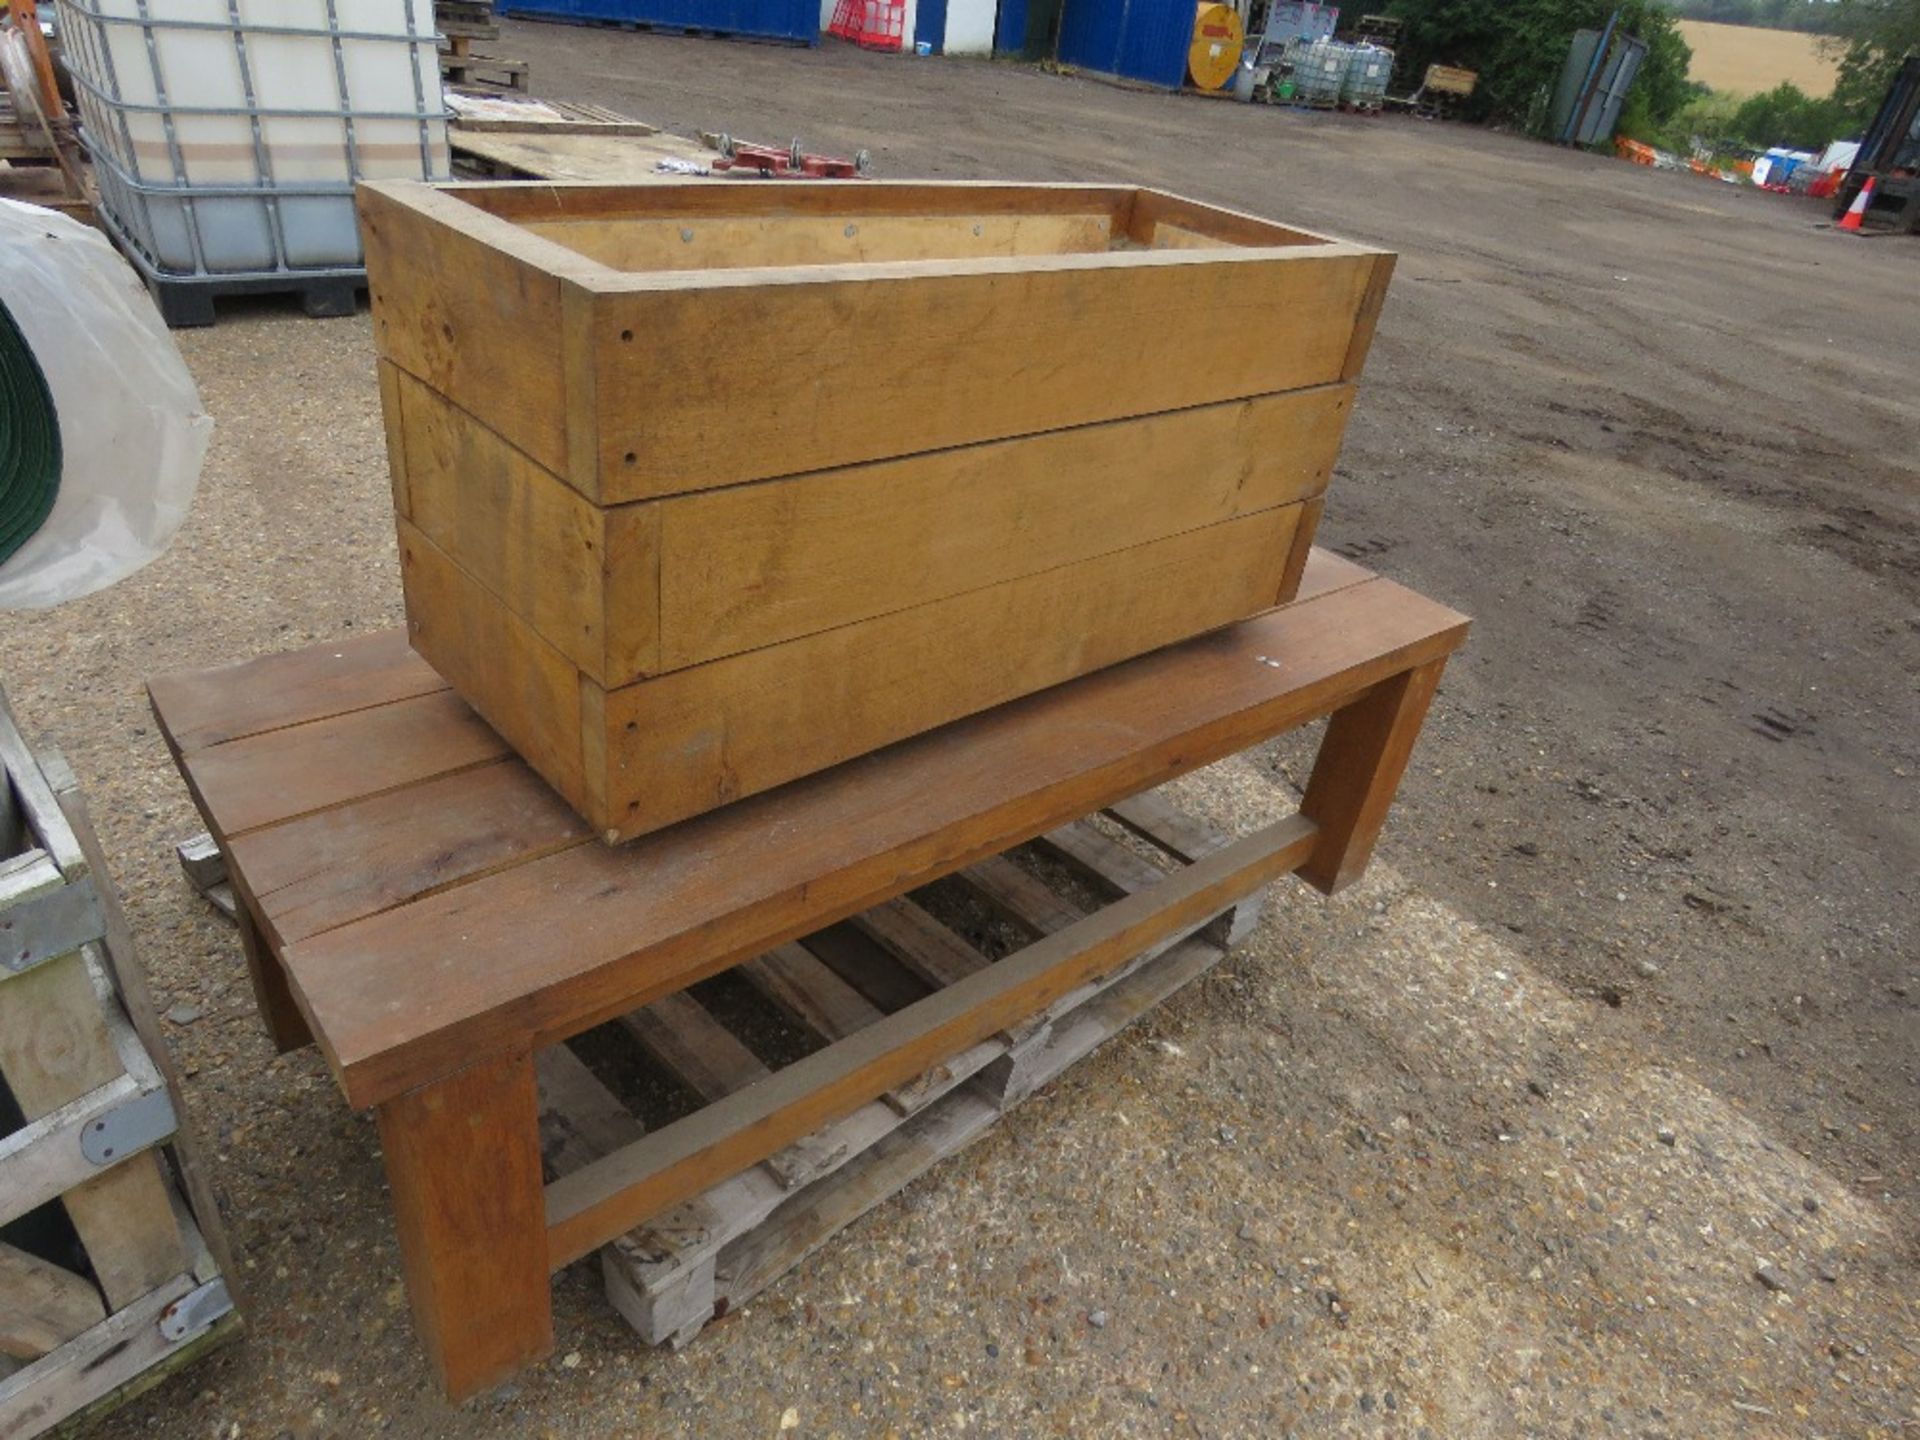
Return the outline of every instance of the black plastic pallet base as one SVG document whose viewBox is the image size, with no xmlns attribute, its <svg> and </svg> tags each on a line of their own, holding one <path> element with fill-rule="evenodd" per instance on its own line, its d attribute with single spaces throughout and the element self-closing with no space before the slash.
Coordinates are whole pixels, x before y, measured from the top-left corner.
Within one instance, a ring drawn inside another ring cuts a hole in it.
<svg viewBox="0 0 1920 1440">
<path fill-rule="evenodd" d="M 307 278 L 296 275 L 271 276 L 170 278 L 165 276 L 145 277 L 166 324 L 171 328 L 207 327 L 216 322 L 216 300 L 227 296 L 257 294 L 297 294 L 307 315 L 314 317 L 347 317 L 357 313 L 359 292 L 365 287 L 365 279 L 335 276 Z"/>
</svg>

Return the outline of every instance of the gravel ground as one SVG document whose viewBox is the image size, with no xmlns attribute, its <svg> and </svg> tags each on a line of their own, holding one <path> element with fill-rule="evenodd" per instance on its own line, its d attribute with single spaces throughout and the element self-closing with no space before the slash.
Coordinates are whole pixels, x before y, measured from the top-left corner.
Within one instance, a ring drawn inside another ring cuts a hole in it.
<svg viewBox="0 0 1920 1440">
<path fill-rule="evenodd" d="M 205 1013 L 174 1032 L 248 1274 L 250 1335 L 110 1420 L 104 1436 L 1048 1435 L 1894 1436 L 1920 1429 L 1916 1344 L 1916 769 L 1920 767 L 1920 506 L 1913 469 L 1913 295 L 1920 245 L 1835 236 L 1816 207 L 1448 126 L 1283 113 L 1134 93 L 1014 68 L 513 25 L 499 49 L 531 59 L 536 90 L 609 104 L 671 126 L 874 151 L 883 174 L 1141 180 L 1395 248 L 1403 255 L 1322 534 L 1328 542 L 1477 616 L 1471 648 L 1451 669 L 1374 874 L 1334 903 L 1289 892 L 1244 951 L 680 1356 L 645 1351 L 606 1306 L 590 1263 L 558 1276 L 555 1359 L 457 1412 L 431 1397 L 405 1312 L 372 1124 L 348 1113 L 312 1054 L 275 1059 L 256 1027 L 233 933 L 188 895 L 169 848 L 198 824 L 143 706 L 143 677 L 397 623 L 400 605 L 367 320 L 312 322 L 277 304 L 239 306 L 181 343 L 219 426 L 194 518 L 170 555 L 114 591 L 0 628 L 0 662 L 22 723 L 61 746 L 88 787 L 163 1005 L 188 999 Z M 1215 768 L 1188 788 L 1213 818 L 1244 825 L 1288 805 L 1307 750 L 1295 742 Z"/>
</svg>

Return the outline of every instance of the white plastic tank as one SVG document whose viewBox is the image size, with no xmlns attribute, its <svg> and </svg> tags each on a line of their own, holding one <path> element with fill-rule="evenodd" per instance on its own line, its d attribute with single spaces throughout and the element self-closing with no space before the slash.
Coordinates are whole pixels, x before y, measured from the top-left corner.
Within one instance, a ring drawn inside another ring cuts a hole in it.
<svg viewBox="0 0 1920 1440">
<path fill-rule="evenodd" d="M 1291 62 L 1296 103 L 1329 107 L 1338 103 L 1353 47 L 1329 38 L 1290 41 L 1286 57 Z"/>
<path fill-rule="evenodd" d="M 350 189 L 357 178 L 447 178 L 450 161 L 431 0 L 58 0 L 61 46 L 75 79 L 84 133 L 95 160 L 106 218 L 149 274 L 226 276 L 360 268 L 362 261 Z"/>
<path fill-rule="evenodd" d="M 1368 43 L 1353 46 L 1339 96 L 1343 104 L 1369 110 L 1382 108 L 1394 62 L 1394 53 L 1389 49 Z"/>
</svg>

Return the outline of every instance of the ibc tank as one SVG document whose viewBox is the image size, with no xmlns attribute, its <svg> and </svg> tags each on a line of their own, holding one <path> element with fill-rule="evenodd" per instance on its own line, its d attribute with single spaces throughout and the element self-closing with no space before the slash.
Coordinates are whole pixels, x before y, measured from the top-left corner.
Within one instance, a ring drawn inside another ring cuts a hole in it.
<svg viewBox="0 0 1920 1440">
<path fill-rule="evenodd" d="M 57 15 L 63 51 L 75 81 L 84 134 L 93 157 L 106 221 L 149 278 L 220 277 L 352 271 L 363 266 L 351 191 L 357 178 L 447 179 L 450 161 L 431 0 L 59 0 Z"/>
</svg>

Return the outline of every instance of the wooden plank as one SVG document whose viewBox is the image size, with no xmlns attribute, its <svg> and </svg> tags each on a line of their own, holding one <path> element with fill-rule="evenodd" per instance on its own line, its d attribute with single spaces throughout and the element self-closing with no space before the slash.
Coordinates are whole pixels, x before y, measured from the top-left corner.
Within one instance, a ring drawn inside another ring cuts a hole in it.
<svg viewBox="0 0 1920 1440">
<path fill-rule="evenodd" d="M 1136 193 L 1128 218 L 1128 233 L 1138 244 L 1162 244 L 1164 231 L 1176 231 L 1205 245 L 1275 246 L 1325 244 L 1330 237 L 1241 212 L 1198 202 L 1167 192 L 1143 188 Z"/>
<path fill-rule="evenodd" d="M 1341 371 L 1342 379 L 1357 380 L 1362 371 L 1374 337 L 1397 257 L 1389 253 L 1381 253 L 1374 257 L 1372 268 L 1354 323 L 1346 359 Z"/>
<path fill-rule="evenodd" d="M 1158 792 L 1149 791 L 1109 805 L 1106 812 L 1128 829 L 1184 862 L 1196 860 L 1229 843 L 1231 837 L 1192 817 Z"/>
<path fill-rule="evenodd" d="M 407 471 L 406 429 L 401 396 L 403 385 L 409 382 L 409 377 L 389 360 L 376 361 L 381 401 L 384 433 L 395 512 L 403 518 L 411 516 L 411 502 Z"/>
<path fill-rule="evenodd" d="M 36 1362 L 0 1380 L 0 1440 L 33 1440 L 61 1421 L 78 1415 L 141 1377 L 170 1367 L 179 1359 L 215 1343 L 237 1323 L 237 1317 L 181 1345 L 167 1339 L 159 1328 L 160 1313 L 198 1286 L 194 1275 L 183 1273 Z"/>
<path fill-rule="evenodd" d="M 1293 535 L 1277 594 L 1277 603 L 1288 604 L 1297 597 L 1325 505 L 1325 495 L 1321 494 L 1307 498 L 1302 504 L 1300 518 Z"/>
<path fill-rule="evenodd" d="M 690 995 L 677 992 L 621 1017 L 622 1026 L 656 1059 L 703 1101 L 713 1101 L 765 1079 L 770 1073 L 764 1064 Z"/>
<path fill-rule="evenodd" d="M 1044 842 L 1084 871 L 1121 893 L 1136 893 L 1150 888 L 1164 880 L 1169 873 L 1086 822 L 1076 822 L 1046 833 Z"/>
<path fill-rule="evenodd" d="M 95 1177 L 99 1172 L 81 1150 L 81 1139 L 86 1127 L 122 1103 L 137 1098 L 146 1089 L 130 1075 L 123 1075 L 47 1112 L 9 1134 L 0 1137 L 0 1226 L 9 1223 L 37 1207 L 57 1199 L 65 1192 Z"/>
<path fill-rule="evenodd" d="M 789 942 L 739 966 L 735 970 L 791 1020 L 819 1040 L 831 1043 L 883 1018 L 885 1014 L 809 950 L 797 943 Z M 922 1076 L 911 1086 L 888 1089 L 880 1099 L 905 1116 L 922 1107 L 927 1089 Z"/>
<path fill-rule="evenodd" d="M 543 363 L 528 363 L 528 345 L 558 340 L 561 278 L 571 269 L 571 252 L 545 244 L 443 192 L 418 187 L 403 212 L 378 184 L 355 191 L 379 355 L 468 410 L 485 410 L 509 441 L 554 472 L 566 471 L 565 426 L 566 376 L 550 350 Z"/>
<path fill-rule="evenodd" d="M 1331 386 L 1101 424 L 675 498 L 659 506 L 660 669 L 671 670 L 1071 564 L 1302 500 L 1327 486 L 1352 400 L 1351 386 Z"/>
<path fill-rule="evenodd" d="M 523 227 L 617 270 L 653 272 L 1103 252 L 1112 238 L 1112 214 L 1102 211 L 1083 214 L 1026 215 L 988 214 L 865 216 L 853 221 L 841 216 L 743 216 L 655 218 L 572 218 L 522 221 Z"/>
<path fill-rule="evenodd" d="M 960 871 L 961 879 L 1035 936 L 1062 929 L 1082 918 L 1086 912 L 1054 891 L 1042 881 L 1004 856 L 994 856 Z"/>
<path fill-rule="evenodd" d="M 666 133 L 634 137 L 581 133 L 480 133 L 458 124 L 450 131 L 449 140 L 454 156 L 508 176 L 574 182 L 617 181 L 624 187 L 673 187 L 685 184 L 656 170 L 659 160 L 666 159 L 704 165 L 710 162 L 714 153 L 697 141 Z"/>
<path fill-rule="evenodd" d="M 258 1013 L 277 1052 L 284 1055 L 313 1043 L 312 1030 L 293 993 L 284 967 L 278 959 L 278 938 L 271 940 L 261 934 L 261 923 L 250 900 L 240 898 L 234 917 Z"/>
<path fill-rule="evenodd" d="M 0 1072 L 26 1120 L 33 1121 L 121 1077 L 126 1072 L 109 1033 L 84 952 L 76 951 L 6 980 L 0 1012 Z M 122 1308 L 188 1266 L 158 1157 L 149 1151 L 132 1157 L 65 1193 L 62 1200 L 111 1308 Z"/>
<path fill-rule="evenodd" d="M 835 1045 L 792 1064 L 765 1080 L 551 1185 L 546 1192 L 550 1262 L 556 1269 L 677 1200 L 691 1196 L 786 1140 L 853 1110 L 873 1095 L 918 1073 L 936 1058 L 973 1045 L 1161 939 L 1220 909 L 1247 890 L 1300 864 L 1313 852 L 1315 833 L 1311 820 L 1295 816 L 1235 843 L 1180 873 L 1149 895 L 1127 897 Z"/>
<path fill-rule="evenodd" d="M 1364 871 L 1402 777 L 1445 664 L 1444 657 L 1385 680 L 1335 713 L 1318 752 L 1301 808 L 1322 827 L 1320 844 L 1311 860 L 1300 871 L 1302 879 L 1329 894 L 1354 882 Z"/>
<path fill-rule="evenodd" d="M 32 1361 L 63 1345 L 107 1315 L 99 1292 L 86 1279 L 12 1246 L 0 1243 L 0 1293 L 7 1303 L 0 1307 L 0 1354 L 21 1361 Z"/>
<path fill-rule="evenodd" d="M 622 838 L 644 833 L 846 760 L 966 715 L 1261 611 L 1274 602 L 1298 506 L 1267 511 L 640 682 L 606 695 L 605 726 L 610 791 L 599 827 Z M 580 808 L 587 802 L 565 762 L 521 743 L 522 755 Z"/>
<path fill-rule="evenodd" d="M 239 738 L 447 690 L 446 681 L 409 647 L 404 630 L 392 630 L 322 644 L 206 670 L 165 675 L 149 681 L 148 690 L 154 713 L 166 716 L 163 730 L 177 755 L 183 756 Z"/>
<path fill-rule="evenodd" d="M 17 725 L 4 691 L 0 691 L 0 765 L 4 770 L 0 787 L 8 790 L 17 819 L 34 846 L 49 858 L 65 882 L 75 882 L 89 874 L 89 863 L 63 812 L 34 752 L 30 749 Z"/>
<path fill-rule="evenodd" d="M 584 725 L 580 675 L 572 664 L 495 596 L 458 568 L 446 553 L 405 520 L 398 521 L 402 572 L 411 635 L 416 648 L 447 676 L 469 704 L 589 819 L 597 819 L 583 760 Z M 473 760 L 491 759 L 504 749 L 475 745 Z M 500 739 L 487 731 L 497 748 Z"/>
<path fill-rule="evenodd" d="M 821 1040 L 836 1041 L 884 1017 L 882 1012 L 808 950 L 791 941 L 737 967 L 738 972 L 791 1019 Z"/>
<path fill-rule="evenodd" d="M 455 1403 L 508 1377 L 552 1350 L 551 1290 L 541 1240 L 542 1173 L 538 1130 L 539 1104 L 532 1058 L 524 1053 L 474 1066 L 385 1103 L 378 1112 L 380 1137 L 416 1328 L 441 1387 Z"/>
<path fill-rule="evenodd" d="M 909 899 L 895 897 L 881 902 L 851 918 L 850 924 L 882 946 L 904 966 L 936 989 L 952 984 L 990 965 L 986 956 Z"/>
<path fill-rule="evenodd" d="M 1388 676 L 1456 649 L 1467 631 L 1463 616 L 1383 580 L 1372 580 L 1095 674 L 699 819 L 628 847 L 577 846 L 295 943 L 284 955 L 350 1102 L 360 1107 L 516 1041 L 561 1039 L 900 892 L 1311 719 Z"/>
<path fill-rule="evenodd" d="M 890 1013 L 924 996 L 929 987 L 896 961 L 876 940 L 860 932 L 852 922 L 843 922 L 803 937 L 800 943 L 883 1012 Z"/>
<path fill-rule="evenodd" d="M 916 262 L 716 272 L 635 277 L 620 291 L 602 284 L 593 315 L 600 422 L 594 499 L 616 503 L 1329 383 L 1343 378 L 1375 253 L 1336 244 L 1259 251 L 1175 251 L 949 262 L 939 274 Z M 1285 316 L 1285 344 L 1245 320 L 1250 312 Z M 1115 363 L 1151 341 L 1153 364 Z"/>
<path fill-rule="evenodd" d="M 603 575 L 609 562 L 641 566 L 646 555 L 609 557 L 603 512 L 475 419 L 412 377 L 397 380 L 403 420 L 410 507 L 403 517 L 580 669 L 603 680 L 608 672 L 608 646 L 617 646 L 622 656 L 619 680 L 656 667 L 658 632 L 612 636 L 607 627 Z M 657 618 L 657 606 L 631 613 L 629 624 L 644 624 Z"/>
<path fill-rule="evenodd" d="M 428 777 L 495 760 L 508 753 L 506 744 L 456 695 L 444 689 L 235 739 L 197 753 L 185 773 L 212 831 L 224 842 L 255 828 L 362 797 L 378 795 Z"/>
<path fill-rule="evenodd" d="M 690 995 L 680 991 L 620 1017 L 622 1025 L 661 1064 L 705 1102 L 711 1103 L 766 1080 L 773 1072 Z M 818 1137 L 799 1136 L 787 1147 L 760 1159 L 785 1188 L 794 1188 L 827 1167 L 827 1148 Z"/>
<path fill-rule="evenodd" d="M 229 842 L 237 870 L 246 875 L 272 943 L 277 949 L 340 925 L 594 838 L 590 827 L 532 772 L 513 758 L 504 758 L 250 831 Z"/>
<path fill-rule="evenodd" d="M 1375 578 L 1374 573 L 1332 551 L 1316 546 L 1310 550 L 1293 604 L 1313 599 Z"/>
<path fill-rule="evenodd" d="M 534 1057 L 540 1108 L 539 1122 L 543 1163 L 550 1175 L 565 1174 L 642 1137 L 645 1128 L 567 1045 L 561 1044 L 541 1049 Z"/>
<path fill-rule="evenodd" d="M 870 180 L 855 184 L 737 186 L 707 184 L 685 178 L 658 188 L 634 188 L 625 172 L 599 177 L 600 183 L 570 183 L 545 188 L 505 186 L 491 183 L 454 184 L 443 188 L 490 215 L 514 221 L 550 220 L 558 214 L 579 218 L 644 220 L 815 217 L 862 220 L 894 216 L 1071 215 L 1103 211 L 1118 217 L 1138 193 L 1130 188 L 1092 182 L 1038 185 L 989 181 Z M 409 196 L 420 188 L 411 184 L 380 187 Z"/>
</svg>

